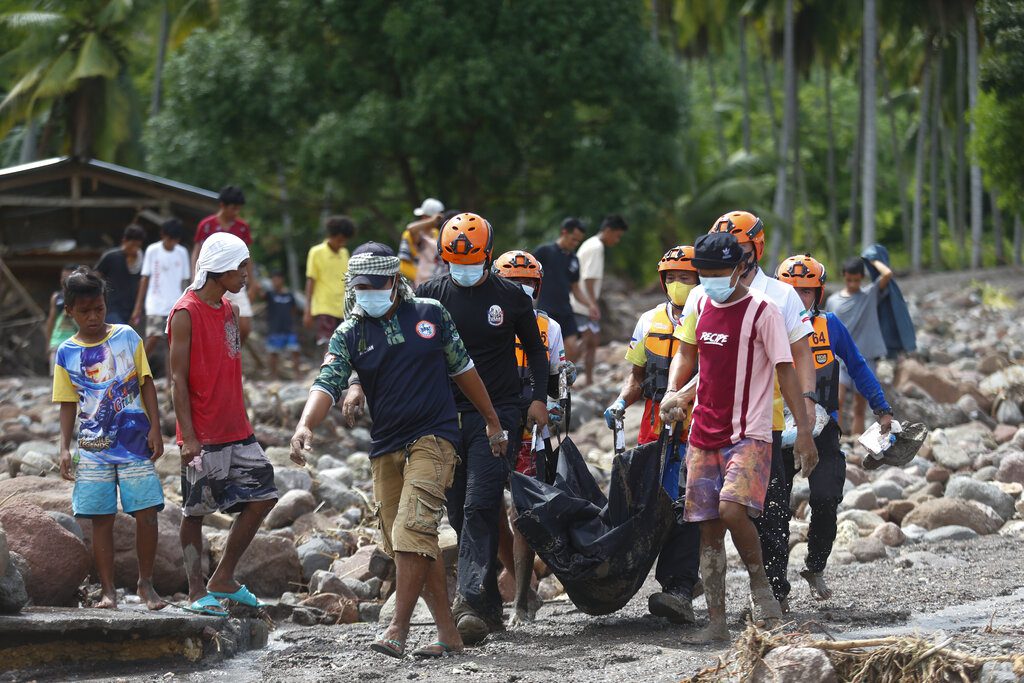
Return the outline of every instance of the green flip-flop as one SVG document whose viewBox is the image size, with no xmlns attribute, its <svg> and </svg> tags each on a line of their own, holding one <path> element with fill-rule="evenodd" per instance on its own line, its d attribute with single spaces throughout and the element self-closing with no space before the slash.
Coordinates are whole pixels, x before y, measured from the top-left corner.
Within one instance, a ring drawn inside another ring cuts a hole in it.
<svg viewBox="0 0 1024 683">
<path fill-rule="evenodd" d="M 405 654 L 405 643 L 395 639 L 379 639 L 370 644 L 370 650 L 396 658 L 403 659 Z"/>
<path fill-rule="evenodd" d="M 430 658 L 442 658 L 456 654 L 455 650 L 442 641 L 435 641 L 434 643 L 414 650 L 412 654 L 414 657 L 423 659 Z"/>
</svg>

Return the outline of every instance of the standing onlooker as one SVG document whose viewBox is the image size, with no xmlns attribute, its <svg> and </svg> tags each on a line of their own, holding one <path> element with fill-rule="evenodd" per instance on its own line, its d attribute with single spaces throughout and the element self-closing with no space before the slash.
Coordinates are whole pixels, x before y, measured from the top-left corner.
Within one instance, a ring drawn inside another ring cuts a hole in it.
<svg viewBox="0 0 1024 683">
<path fill-rule="evenodd" d="M 240 210 L 245 203 L 245 198 L 241 189 L 232 185 L 226 185 L 219 193 L 220 208 L 217 213 L 203 219 L 198 225 L 195 236 L 192 254 L 192 265 L 194 270 L 203 242 L 213 234 L 220 232 L 227 232 L 238 237 L 249 247 L 252 243 L 250 225 L 239 217 Z M 252 328 L 252 311 L 250 297 L 258 297 L 260 293 L 260 285 L 254 274 L 251 258 L 247 266 L 247 278 L 248 286 L 235 293 L 229 291 L 225 295 L 231 303 L 239 308 L 239 330 L 241 343 L 244 345 Z"/>
<path fill-rule="evenodd" d="M 888 289 L 893 273 L 881 260 L 873 264 L 879 273 L 878 279 L 865 285 L 863 281 L 866 274 L 864 260 L 856 256 L 843 264 L 844 289 L 827 298 L 826 311 L 835 314 L 849 331 L 854 343 L 866 361 L 873 375 L 877 374 L 877 360 L 887 355 L 886 343 L 881 331 L 878 312 L 880 299 Z M 855 386 L 845 364 L 840 364 L 838 399 L 840 409 L 838 423 L 841 429 L 846 423 L 843 419 L 842 408 L 845 404 L 847 391 Z M 867 405 L 867 399 L 858 392 L 854 394 L 853 404 L 852 433 L 859 434 L 864 432 L 864 412 Z"/>
<path fill-rule="evenodd" d="M 398 252 L 401 264 L 400 273 L 416 286 L 429 280 L 437 274 L 440 259 L 437 250 L 437 237 L 445 208 L 442 202 L 434 198 L 427 198 L 413 212 L 417 220 L 408 224 L 402 234 Z"/>
<path fill-rule="evenodd" d="M 309 249 L 306 268 L 306 311 L 304 317 L 304 325 L 309 328 L 316 324 L 316 343 L 321 346 L 327 343 L 344 316 L 345 285 L 344 280 L 348 268 L 349 252 L 346 246 L 356 230 L 354 222 L 348 216 L 330 216 L 325 223 L 326 237 L 323 242 Z"/>
<path fill-rule="evenodd" d="M 271 274 L 272 290 L 266 293 L 266 301 L 267 335 L 266 340 L 271 376 L 276 379 L 279 375 L 279 354 L 283 351 L 290 352 L 294 372 L 297 377 L 301 369 L 300 345 L 294 327 L 295 312 L 298 306 L 294 294 L 287 289 L 283 272 L 276 271 Z"/>
<path fill-rule="evenodd" d="M 601 224 L 598 234 L 584 241 L 577 252 L 580 268 L 580 279 L 584 297 L 573 295 L 572 300 L 572 309 L 575 315 L 577 327 L 582 334 L 583 354 L 587 385 L 592 384 L 596 350 L 599 341 L 600 325 L 600 315 L 599 302 L 604 273 L 605 249 L 617 245 L 629 226 L 621 216 L 613 214 L 605 217 Z"/>
<path fill-rule="evenodd" d="M 586 225 L 575 217 L 568 217 L 562 220 L 559 237 L 554 242 L 538 246 L 533 253 L 544 268 L 546 283 L 541 292 L 538 307 L 546 312 L 561 326 L 567 358 L 572 361 L 578 360 L 577 351 L 579 332 L 570 299 L 570 291 L 577 300 L 588 301 L 589 307 L 592 303 L 580 287 L 580 266 L 576 252 L 586 235 Z M 600 313 L 594 305 L 594 310 Z"/>
<path fill-rule="evenodd" d="M 120 246 L 107 251 L 102 255 L 95 268 L 103 277 L 107 285 L 107 307 L 106 322 L 110 324 L 128 324 L 132 314 L 139 285 L 142 262 L 141 251 L 146 237 L 144 229 L 134 223 L 125 228 Z"/>
<path fill-rule="evenodd" d="M 140 283 L 131 319 L 132 326 L 138 326 L 142 318 L 144 303 L 145 314 L 146 354 L 152 355 L 159 341 L 166 336 L 167 316 L 189 281 L 191 273 L 188 251 L 180 245 L 183 229 L 181 221 L 176 218 L 170 218 L 161 225 L 161 241 L 147 247 L 143 260 Z"/>
<path fill-rule="evenodd" d="M 77 267 L 76 265 L 65 265 L 62 269 L 60 278 L 61 288 L 51 295 L 45 334 L 48 344 L 48 353 L 51 376 L 53 373 L 57 350 L 61 343 L 73 336 L 77 329 L 72 317 L 65 312 L 63 287 L 66 279 Z"/>
</svg>

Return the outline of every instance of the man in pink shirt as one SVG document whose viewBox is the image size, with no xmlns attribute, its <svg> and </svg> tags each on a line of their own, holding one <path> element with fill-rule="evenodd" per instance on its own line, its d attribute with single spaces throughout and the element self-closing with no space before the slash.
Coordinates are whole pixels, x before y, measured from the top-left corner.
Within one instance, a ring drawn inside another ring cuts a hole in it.
<svg viewBox="0 0 1024 683">
<path fill-rule="evenodd" d="M 751 594 L 758 620 L 773 627 L 783 615 L 766 576 L 758 533 L 751 519 L 762 514 L 771 471 L 773 390 L 773 374 L 776 370 L 784 398 L 792 405 L 801 405 L 801 386 L 794 365 L 782 312 L 765 295 L 740 283 L 744 255 L 735 237 L 728 233 L 713 233 L 697 238 L 693 261 L 705 291 L 697 305 L 697 315 L 674 332 L 682 342 L 670 370 L 668 389 L 660 408 L 665 425 L 680 420 L 685 399 L 678 391 L 683 381 L 691 376 L 700 356 L 696 396 L 686 457 L 687 471 L 684 518 L 701 524 L 700 568 L 708 606 L 709 626 L 694 638 L 700 642 L 729 639 L 725 610 L 726 557 L 723 537 L 728 530 L 749 574 Z M 807 413 L 797 410 L 798 437 L 793 451 L 806 477 L 814 467 L 817 457 Z"/>
</svg>

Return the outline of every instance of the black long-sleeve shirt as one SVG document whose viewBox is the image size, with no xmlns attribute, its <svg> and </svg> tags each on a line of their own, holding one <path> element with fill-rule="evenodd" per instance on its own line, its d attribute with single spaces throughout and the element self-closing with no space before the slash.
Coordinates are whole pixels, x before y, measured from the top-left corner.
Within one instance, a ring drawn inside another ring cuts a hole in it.
<svg viewBox="0 0 1024 683">
<path fill-rule="evenodd" d="M 438 276 L 417 288 L 417 296 L 436 299 L 448 310 L 495 406 L 522 405 L 522 385 L 517 368 L 515 353 L 515 340 L 518 335 L 526 353 L 533 381 L 533 400 L 546 402 L 548 360 L 546 347 L 541 338 L 531 299 L 519 285 L 489 273 L 482 284 L 467 288 L 456 285 L 449 275 Z M 452 386 L 459 412 L 476 410 L 457 386 Z"/>
</svg>

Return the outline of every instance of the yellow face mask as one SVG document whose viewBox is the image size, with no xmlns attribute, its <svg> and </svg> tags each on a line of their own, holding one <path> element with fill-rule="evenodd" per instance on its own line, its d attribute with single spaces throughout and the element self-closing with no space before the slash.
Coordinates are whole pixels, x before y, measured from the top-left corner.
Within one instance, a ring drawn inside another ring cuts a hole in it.
<svg viewBox="0 0 1024 683">
<path fill-rule="evenodd" d="M 680 282 L 671 282 L 666 287 L 668 296 L 671 302 L 676 306 L 681 307 L 685 304 L 690 292 L 694 289 L 695 285 L 687 284 Z"/>
</svg>

